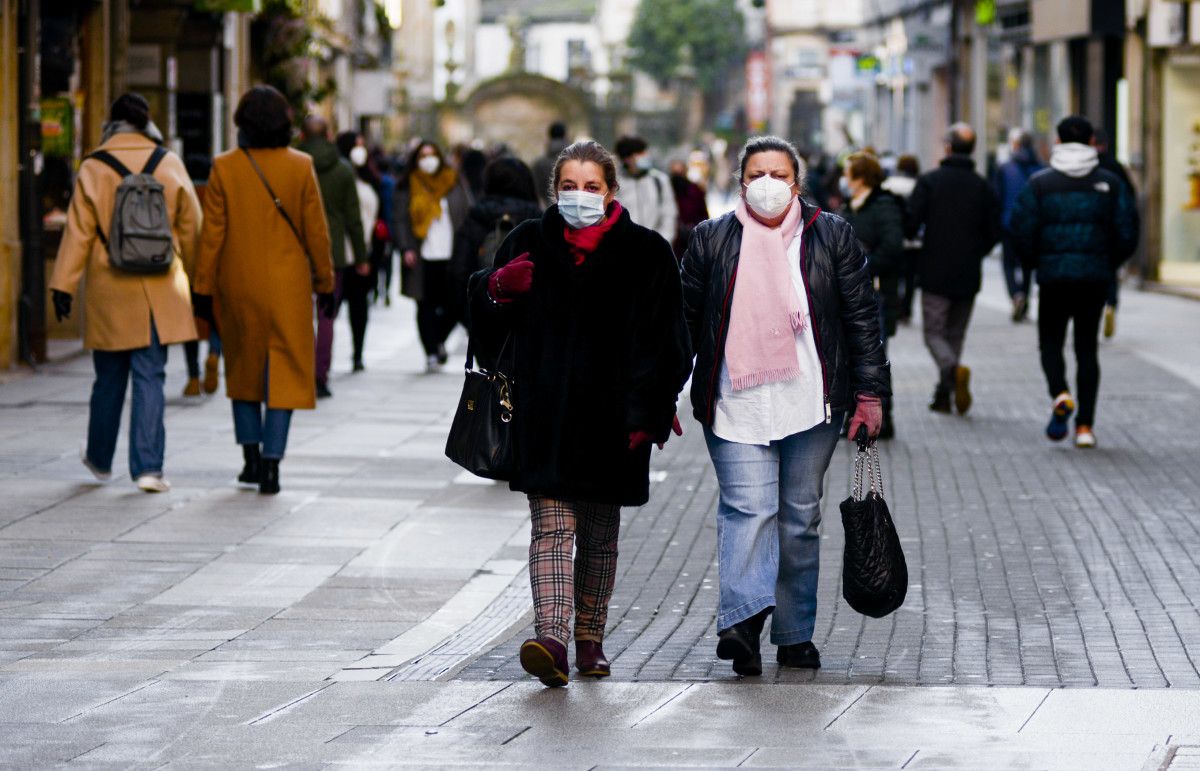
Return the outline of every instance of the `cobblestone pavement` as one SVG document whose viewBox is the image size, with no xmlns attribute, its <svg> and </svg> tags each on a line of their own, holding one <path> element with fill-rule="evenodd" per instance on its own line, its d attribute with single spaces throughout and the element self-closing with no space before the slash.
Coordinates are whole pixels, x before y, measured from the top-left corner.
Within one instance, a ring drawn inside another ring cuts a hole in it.
<svg viewBox="0 0 1200 771">
<path fill-rule="evenodd" d="M 925 408 L 935 374 L 917 328 L 903 328 L 892 343 L 898 438 L 881 445 L 887 496 L 906 551 L 911 584 L 903 609 L 880 621 L 855 614 L 840 598 L 842 531 L 837 505 L 847 492 L 853 450 L 843 443 L 826 478 L 819 610 L 815 642 L 822 651 L 823 668 L 817 675 L 777 669 L 767 648 L 764 679 L 778 682 L 1200 687 L 1200 567 L 1200 465 L 1197 459 L 1200 394 L 1196 385 L 1147 362 L 1142 354 L 1152 348 L 1151 314 L 1177 308 L 1196 317 L 1193 309 L 1156 297 L 1129 295 L 1119 337 L 1102 349 L 1103 378 L 1096 430 L 1100 445 L 1094 452 L 1048 442 L 1041 433 L 1050 409 L 1038 361 L 1035 324 L 1014 327 L 995 293 L 986 295 L 970 328 L 964 362 L 972 367 L 975 404 L 967 417 L 934 415 Z M 728 663 L 715 660 L 717 580 L 714 511 L 717 491 L 701 433 L 692 421 L 685 437 L 654 458 L 661 480 L 646 508 L 624 511 L 619 574 L 606 643 L 617 678 L 639 680 L 730 678 Z M 522 676 L 515 652 L 530 626 L 462 671 L 461 678 L 511 680 Z"/>
</svg>

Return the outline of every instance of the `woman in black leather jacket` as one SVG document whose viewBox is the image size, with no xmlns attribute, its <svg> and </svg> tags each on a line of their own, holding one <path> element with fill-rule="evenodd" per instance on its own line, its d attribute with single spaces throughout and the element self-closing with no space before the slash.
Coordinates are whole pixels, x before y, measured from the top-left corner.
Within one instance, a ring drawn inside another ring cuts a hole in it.
<svg viewBox="0 0 1200 771">
<path fill-rule="evenodd" d="M 844 415 L 852 410 L 851 437 L 862 427 L 876 437 L 882 420 L 880 399 L 891 394 L 889 368 L 883 352 L 878 309 L 869 269 L 856 236 L 845 221 L 801 200 L 803 168 L 795 148 L 778 137 L 758 137 L 744 146 L 738 168 L 743 194 L 735 211 L 697 226 L 683 259 L 684 311 L 696 357 L 691 395 L 695 418 L 702 424 L 721 490 L 717 511 L 720 588 L 717 654 L 740 675 L 762 674 L 759 639 L 767 614 L 774 613 L 771 634 L 781 666 L 819 668 L 819 653 L 811 642 L 816 614 L 821 484 L 833 452 Z"/>
</svg>

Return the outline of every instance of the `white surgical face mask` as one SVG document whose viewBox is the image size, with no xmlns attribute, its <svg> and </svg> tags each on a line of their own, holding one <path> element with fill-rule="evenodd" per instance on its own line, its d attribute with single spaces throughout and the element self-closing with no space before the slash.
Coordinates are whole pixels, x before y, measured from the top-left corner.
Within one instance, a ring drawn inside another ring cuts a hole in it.
<svg viewBox="0 0 1200 771">
<path fill-rule="evenodd" d="M 652 160 L 648 154 L 643 154 L 636 157 L 635 161 L 635 165 L 638 170 L 645 171 L 651 169 L 653 165 Z"/>
<path fill-rule="evenodd" d="M 853 192 L 849 180 L 844 176 L 839 178 L 839 192 L 842 196 L 844 198 L 848 199 L 853 197 Z"/>
<path fill-rule="evenodd" d="M 595 225 L 604 218 L 606 211 L 603 195 L 579 190 L 571 190 L 558 192 L 557 201 L 560 213 L 570 228 L 579 229 Z"/>
<path fill-rule="evenodd" d="M 700 184 L 704 179 L 704 174 L 700 169 L 692 167 L 688 170 L 686 176 L 689 181 L 696 184 Z"/>
<path fill-rule="evenodd" d="M 433 175 L 437 173 L 440 167 L 441 163 L 437 156 L 431 155 L 422 157 L 418 161 L 418 168 L 426 174 Z"/>
<path fill-rule="evenodd" d="M 760 216 L 766 219 L 772 219 L 784 213 L 795 197 L 792 186 L 781 180 L 768 176 L 761 176 L 745 186 L 745 199 L 748 207 Z"/>
<path fill-rule="evenodd" d="M 349 159 L 353 166 L 358 167 L 364 166 L 367 161 L 368 155 L 367 149 L 362 146 L 354 146 L 349 153 Z"/>
</svg>

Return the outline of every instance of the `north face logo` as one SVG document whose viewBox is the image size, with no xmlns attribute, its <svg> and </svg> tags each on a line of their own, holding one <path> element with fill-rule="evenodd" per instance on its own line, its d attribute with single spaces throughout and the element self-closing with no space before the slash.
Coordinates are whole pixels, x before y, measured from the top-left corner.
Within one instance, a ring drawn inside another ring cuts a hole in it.
<svg viewBox="0 0 1200 771">
<path fill-rule="evenodd" d="M 1106 181 L 1102 181 L 1095 183 L 1094 188 L 1097 192 L 1106 193 L 1110 192 L 1110 184 Z"/>
</svg>

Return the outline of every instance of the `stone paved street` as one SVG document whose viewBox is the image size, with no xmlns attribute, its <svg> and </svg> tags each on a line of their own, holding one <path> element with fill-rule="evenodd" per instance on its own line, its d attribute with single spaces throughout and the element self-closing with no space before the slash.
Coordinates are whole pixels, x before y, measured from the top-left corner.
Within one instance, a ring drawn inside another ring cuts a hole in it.
<svg viewBox="0 0 1200 771">
<path fill-rule="evenodd" d="M 911 582 L 907 604 L 889 619 L 864 621 L 840 600 L 840 500 L 846 493 L 852 449 L 842 446 L 828 475 L 818 633 L 824 667 L 818 674 L 777 671 L 769 651 L 762 681 L 738 681 L 715 656 L 714 479 L 694 421 L 655 458 L 652 502 L 624 513 L 620 569 L 606 641 L 615 676 L 550 693 L 525 677 L 513 654 L 529 631 L 528 514 L 522 497 L 459 472 L 441 453 L 461 378 L 458 368 L 424 376 L 407 301 L 374 310 L 365 374 L 348 373 L 348 340 L 338 337 L 332 399 L 295 420 L 280 496 L 265 499 L 232 484 L 240 462 L 225 398 L 182 400 L 183 352 L 173 350 L 168 382 L 168 496 L 144 496 L 126 478 L 122 439 L 112 483 L 97 485 L 78 463 L 92 367 L 80 357 L 0 385 L 0 767 L 346 765 L 617 767 L 664 766 L 858 768 L 1180 768 L 1200 757 L 1200 469 L 1195 460 L 1200 449 L 1200 302 L 1126 291 L 1117 338 L 1102 347 L 1103 380 L 1095 452 L 1051 445 L 1040 435 L 1048 411 L 1032 323 L 1015 328 L 1007 319 L 994 264 L 968 340 L 966 360 L 975 370 L 976 404 L 967 418 L 930 415 L 924 407 L 935 373 L 914 326 L 893 341 L 899 437 L 883 449 L 888 498 L 908 555 Z"/>
</svg>

